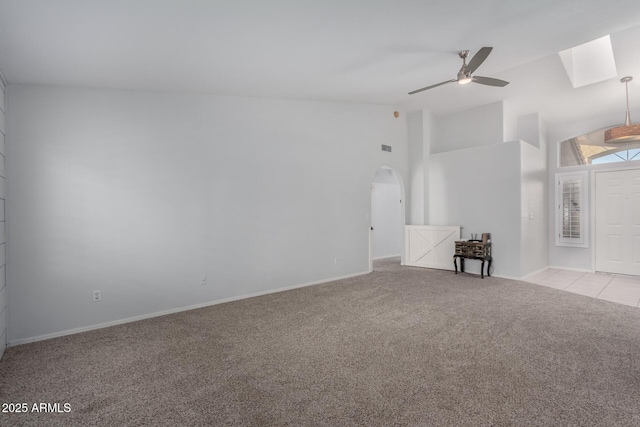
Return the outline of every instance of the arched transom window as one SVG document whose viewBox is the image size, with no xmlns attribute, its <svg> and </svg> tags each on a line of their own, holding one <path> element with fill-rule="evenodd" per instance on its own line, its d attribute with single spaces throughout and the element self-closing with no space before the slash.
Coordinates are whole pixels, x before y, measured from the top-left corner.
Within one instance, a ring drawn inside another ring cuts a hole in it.
<svg viewBox="0 0 640 427">
<path fill-rule="evenodd" d="M 559 167 L 622 162 L 640 160 L 640 141 L 636 141 L 622 144 L 606 144 L 604 140 L 604 133 L 609 128 L 605 128 L 583 135 L 579 136 L 563 141 L 559 145 Z"/>
</svg>

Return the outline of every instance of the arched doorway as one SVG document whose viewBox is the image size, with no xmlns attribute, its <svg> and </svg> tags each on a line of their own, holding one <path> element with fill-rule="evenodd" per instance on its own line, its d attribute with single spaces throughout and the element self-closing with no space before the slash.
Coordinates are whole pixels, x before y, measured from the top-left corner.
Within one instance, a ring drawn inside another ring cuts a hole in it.
<svg viewBox="0 0 640 427">
<path fill-rule="evenodd" d="M 405 214 L 404 202 L 404 187 L 401 176 L 393 169 L 385 165 L 376 170 L 372 179 L 371 190 L 371 213 L 369 270 L 373 272 L 373 260 L 397 258 L 403 263 Z"/>
</svg>

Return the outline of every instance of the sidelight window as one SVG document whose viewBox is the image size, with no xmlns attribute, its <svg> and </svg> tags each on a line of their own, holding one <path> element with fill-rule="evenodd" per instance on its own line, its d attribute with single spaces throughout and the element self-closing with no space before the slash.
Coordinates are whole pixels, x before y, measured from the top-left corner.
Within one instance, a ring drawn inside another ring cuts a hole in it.
<svg viewBox="0 0 640 427">
<path fill-rule="evenodd" d="M 557 207 L 556 218 L 556 245 L 561 246 L 588 247 L 588 242 L 586 238 L 587 222 L 587 209 L 586 172 L 580 172 L 576 173 L 566 173 L 556 174 L 556 203 Z"/>
</svg>

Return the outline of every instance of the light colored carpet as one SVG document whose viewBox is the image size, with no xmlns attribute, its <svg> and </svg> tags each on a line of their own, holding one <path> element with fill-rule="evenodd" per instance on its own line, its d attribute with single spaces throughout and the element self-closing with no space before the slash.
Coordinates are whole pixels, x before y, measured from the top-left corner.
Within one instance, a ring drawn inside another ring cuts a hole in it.
<svg viewBox="0 0 640 427">
<path fill-rule="evenodd" d="M 0 414 L 2 425 L 177 425 L 336 426 L 346 425 L 477 426 L 538 425 L 623 426 L 640 425 L 640 310 L 532 284 L 496 278 L 399 266 L 395 261 L 381 261 L 372 274 L 15 347 L 9 348 L 0 364 L 0 402 L 55 402 L 71 404 L 71 413 Z"/>
</svg>

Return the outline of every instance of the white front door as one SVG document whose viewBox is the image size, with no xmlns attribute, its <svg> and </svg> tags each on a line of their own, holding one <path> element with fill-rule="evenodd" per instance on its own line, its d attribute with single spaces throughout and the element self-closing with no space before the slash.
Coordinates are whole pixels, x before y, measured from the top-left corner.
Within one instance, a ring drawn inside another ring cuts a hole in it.
<svg viewBox="0 0 640 427">
<path fill-rule="evenodd" d="M 640 170 L 625 170 L 610 172 L 599 172 L 595 174 L 595 208 L 596 216 L 595 223 L 596 239 L 595 243 L 596 253 L 596 271 L 634 275 L 640 275 Z"/>
</svg>

